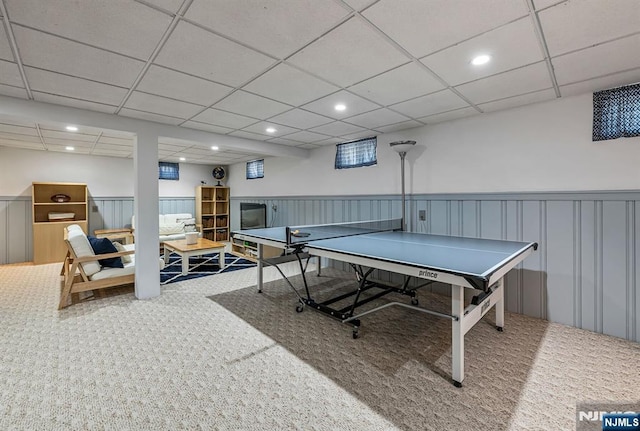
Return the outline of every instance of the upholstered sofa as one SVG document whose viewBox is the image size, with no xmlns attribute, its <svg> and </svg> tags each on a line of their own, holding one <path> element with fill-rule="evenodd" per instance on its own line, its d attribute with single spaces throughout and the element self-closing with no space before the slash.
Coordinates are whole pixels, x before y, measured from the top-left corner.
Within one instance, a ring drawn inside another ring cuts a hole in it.
<svg viewBox="0 0 640 431">
<path fill-rule="evenodd" d="M 185 239 L 187 232 L 199 232 L 200 238 L 202 235 L 199 228 L 196 224 L 193 215 L 189 213 L 179 213 L 175 214 L 159 214 L 159 239 L 161 244 L 166 241 Z M 135 216 L 133 216 L 131 224 L 133 229 L 135 229 Z"/>
<path fill-rule="evenodd" d="M 61 274 L 63 278 L 62 282 L 59 309 L 66 307 L 69 303 L 70 294 L 135 283 L 135 244 L 125 245 L 111 243 L 116 251 L 103 254 L 96 254 L 92 245 L 85 233 L 79 225 L 74 224 L 65 228 L 65 235 L 64 240 L 67 247 L 67 253 L 63 263 Z M 119 260 L 117 267 L 106 266 L 104 259 Z M 164 267 L 164 260 L 159 257 L 159 271 Z M 104 237 L 102 241 L 110 241 Z"/>
</svg>

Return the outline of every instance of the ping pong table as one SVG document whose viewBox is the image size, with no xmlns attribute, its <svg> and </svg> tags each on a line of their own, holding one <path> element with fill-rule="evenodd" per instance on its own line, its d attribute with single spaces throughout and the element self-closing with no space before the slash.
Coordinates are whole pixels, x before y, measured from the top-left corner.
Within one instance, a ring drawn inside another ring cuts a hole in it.
<svg viewBox="0 0 640 431">
<path fill-rule="evenodd" d="M 298 296 L 296 311 L 301 312 L 305 306 L 345 323 L 353 325 L 353 338 L 358 338 L 361 317 L 394 305 L 452 320 L 452 377 L 454 385 L 461 388 L 464 377 L 464 336 L 491 308 L 495 308 L 495 323 L 498 331 L 502 331 L 504 324 L 504 276 L 537 248 L 537 243 L 435 235 L 402 231 L 402 219 L 290 227 L 276 227 L 236 231 L 232 233 L 234 240 L 256 243 L 258 252 L 257 280 L 258 292 L 263 290 L 263 266 L 274 266 Z M 358 286 L 354 291 L 319 302 L 315 301 L 305 276 L 310 257 L 318 257 L 318 275 L 320 271 L 320 257 L 347 263 L 354 269 Z M 420 307 L 416 295 L 417 289 L 435 281 L 451 285 L 451 315 Z M 298 260 L 305 291 L 302 295 L 280 268 L 281 263 Z M 390 293 L 394 293 L 410 297 L 409 303 L 395 301 L 358 313 L 358 307 Z M 371 280 L 370 275 L 376 269 L 404 275 L 404 281 L 399 287 Z M 262 251 L 264 245 L 283 249 L 283 255 L 272 259 L 264 259 Z M 473 289 L 475 294 L 469 305 L 465 306 L 465 289 Z M 378 289 L 377 293 L 362 299 L 362 293 L 373 288 Z M 334 308 L 334 304 L 352 298 L 346 307 Z M 410 286 L 410 279 L 420 280 L 423 284 Z"/>
</svg>

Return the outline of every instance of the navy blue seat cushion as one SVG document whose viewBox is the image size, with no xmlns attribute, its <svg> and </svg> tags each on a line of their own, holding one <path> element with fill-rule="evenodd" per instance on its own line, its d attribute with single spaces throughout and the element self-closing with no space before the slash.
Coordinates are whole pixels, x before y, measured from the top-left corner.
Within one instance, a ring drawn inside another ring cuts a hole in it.
<svg viewBox="0 0 640 431">
<path fill-rule="evenodd" d="M 95 254 L 98 255 L 100 254 L 115 253 L 119 251 L 116 248 L 108 238 L 96 238 L 92 236 L 87 236 L 90 244 Z M 121 268 L 124 268 L 121 257 L 113 257 L 115 258 L 101 259 L 100 258 L 99 262 L 102 267 Z"/>
</svg>

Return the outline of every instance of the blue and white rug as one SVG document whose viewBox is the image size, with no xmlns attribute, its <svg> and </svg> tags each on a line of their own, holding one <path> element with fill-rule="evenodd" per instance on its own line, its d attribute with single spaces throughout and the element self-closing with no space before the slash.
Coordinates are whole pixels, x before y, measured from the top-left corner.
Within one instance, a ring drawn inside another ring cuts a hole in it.
<svg viewBox="0 0 640 431">
<path fill-rule="evenodd" d="M 257 263 L 229 254 L 225 254 L 225 268 L 221 270 L 218 264 L 218 253 L 204 255 L 190 258 L 189 263 L 189 273 L 185 276 L 182 275 L 182 258 L 175 254 L 170 255 L 169 262 L 161 272 L 161 285 L 181 281 L 233 271 L 248 268 L 255 267 Z"/>
</svg>

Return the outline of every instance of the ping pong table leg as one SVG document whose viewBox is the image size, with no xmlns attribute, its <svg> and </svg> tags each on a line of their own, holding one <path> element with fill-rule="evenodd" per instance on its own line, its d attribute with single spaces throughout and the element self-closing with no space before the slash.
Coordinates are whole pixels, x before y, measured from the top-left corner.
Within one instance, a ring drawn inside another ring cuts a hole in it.
<svg viewBox="0 0 640 431">
<path fill-rule="evenodd" d="M 263 281 L 263 265 L 262 261 L 263 257 L 263 244 L 259 243 L 257 243 L 257 281 L 258 293 L 262 293 Z"/>
<path fill-rule="evenodd" d="M 495 303 L 495 313 L 496 313 L 495 317 L 496 327 L 499 331 L 503 331 L 504 323 L 504 278 L 501 278 L 498 283 L 498 287 L 499 295 Z"/>
<path fill-rule="evenodd" d="M 461 387 L 464 376 L 464 329 L 463 325 L 464 311 L 464 286 L 452 285 L 452 315 L 458 319 L 452 320 L 452 378 L 456 387 Z"/>
</svg>

